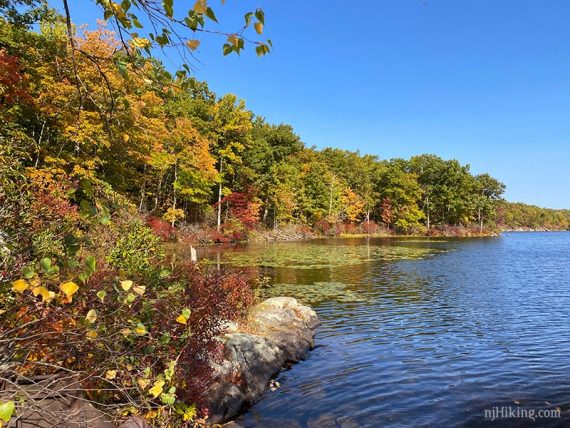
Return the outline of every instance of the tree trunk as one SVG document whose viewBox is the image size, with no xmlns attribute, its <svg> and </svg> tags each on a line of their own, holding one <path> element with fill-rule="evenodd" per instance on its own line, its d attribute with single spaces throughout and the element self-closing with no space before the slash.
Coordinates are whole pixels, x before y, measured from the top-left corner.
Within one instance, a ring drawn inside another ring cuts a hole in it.
<svg viewBox="0 0 570 428">
<path fill-rule="evenodd" d="M 174 166 L 174 172 L 173 191 L 173 203 L 172 207 L 174 211 L 176 208 L 177 198 L 176 191 L 177 171 L 177 161 L 176 159 Z M 173 218 L 171 222 L 171 226 L 174 227 L 175 219 L 174 215 Z"/>
<path fill-rule="evenodd" d="M 144 165 L 143 168 L 143 182 L 141 188 L 141 195 L 139 205 L 139 209 L 138 207 L 139 212 L 142 212 L 143 205 L 144 203 L 144 199 L 146 195 L 146 165 Z"/>
<path fill-rule="evenodd" d="M 426 199 L 426 210 L 427 226 L 428 231 L 430 228 L 430 218 L 429 201 L 429 196 L 427 196 Z"/>
<path fill-rule="evenodd" d="M 219 233 L 221 230 L 221 214 L 222 206 L 221 202 L 222 198 L 222 181 L 223 163 L 223 159 L 220 159 L 219 176 L 220 181 L 218 189 L 218 201 L 217 222 L 217 232 Z"/>
<path fill-rule="evenodd" d="M 329 217 L 331 216 L 332 212 L 333 197 L 334 183 L 335 182 L 334 175 L 331 180 L 330 189 L 329 208 Z"/>
</svg>

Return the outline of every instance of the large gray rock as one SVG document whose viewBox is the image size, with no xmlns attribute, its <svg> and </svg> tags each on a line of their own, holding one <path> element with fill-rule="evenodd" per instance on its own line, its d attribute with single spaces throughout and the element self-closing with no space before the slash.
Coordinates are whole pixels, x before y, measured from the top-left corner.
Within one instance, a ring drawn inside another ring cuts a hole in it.
<svg viewBox="0 0 570 428">
<path fill-rule="evenodd" d="M 207 399 L 210 411 L 209 423 L 219 423 L 227 420 L 238 414 L 245 405 L 253 404 L 265 391 L 271 378 L 287 363 L 300 361 L 314 345 L 314 329 L 318 324 L 318 317 L 310 307 L 300 305 L 295 298 L 277 297 L 266 300 L 253 308 L 247 328 L 248 333 L 234 332 L 227 334 L 221 339 L 224 344 L 224 357 L 223 362 L 215 366 L 220 380 L 208 390 Z"/>
</svg>

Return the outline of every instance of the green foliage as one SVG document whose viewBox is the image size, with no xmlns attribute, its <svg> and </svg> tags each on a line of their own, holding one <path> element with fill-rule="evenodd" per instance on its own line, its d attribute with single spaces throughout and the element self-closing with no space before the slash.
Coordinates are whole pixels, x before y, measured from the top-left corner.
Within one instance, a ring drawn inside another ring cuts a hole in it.
<svg viewBox="0 0 570 428">
<path fill-rule="evenodd" d="M 130 227 L 125 236 L 121 237 L 110 252 L 106 261 L 116 268 L 125 272 L 130 275 L 139 274 L 148 275 L 152 266 L 151 262 L 154 260 L 160 260 L 163 255 L 160 238 L 153 234 L 149 228 L 135 221 Z"/>
</svg>

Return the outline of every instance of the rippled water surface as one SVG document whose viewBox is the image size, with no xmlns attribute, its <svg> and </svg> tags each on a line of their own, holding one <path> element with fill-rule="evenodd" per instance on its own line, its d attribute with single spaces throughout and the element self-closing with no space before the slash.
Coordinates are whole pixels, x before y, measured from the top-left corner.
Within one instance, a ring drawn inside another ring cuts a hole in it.
<svg viewBox="0 0 570 428">
<path fill-rule="evenodd" d="M 203 254 L 214 262 L 226 263 L 244 269 L 259 282 L 263 295 L 288 295 L 312 305 L 322 320 L 316 335 L 317 346 L 304 361 L 279 374 L 280 389 L 268 393 L 238 421 L 247 427 L 288 427 L 485 426 L 484 410 L 504 406 L 522 409 L 561 409 L 562 419 L 537 419 L 534 426 L 570 426 L 570 233 L 512 233 L 498 238 L 453 240 L 346 239 L 260 245 Z M 495 421 L 496 426 L 533 426 L 529 418 Z"/>
</svg>

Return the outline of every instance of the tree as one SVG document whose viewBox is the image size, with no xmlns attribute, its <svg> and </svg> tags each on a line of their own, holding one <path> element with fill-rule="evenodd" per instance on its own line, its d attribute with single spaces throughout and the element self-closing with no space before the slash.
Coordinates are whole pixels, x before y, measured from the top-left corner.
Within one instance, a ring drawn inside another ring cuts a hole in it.
<svg viewBox="0 0 570 428">
<path fill-rule="evenodd" d="M 398 230 L 405 232 L 416 231 L 421 231 L 423 228 L 420 222 L 425 216 L 418 206 L 418 201 L 421 200 L 421 190 L 416 175 L 403 170 L 401 163 L 397 160 L 393 160 L 385 163 L 380 171 L 380 175 L 378 181 L 378 191 L 382 200 L 383 210 L 382 216 L 384 221 L 388 227 L 394 227 Z"/>
<path fill-rule="evenodd" d="M 236 95 L 225 95 L 214 105 L 212 115 L 212 137 L 214 142 L 213 153 L 216 159 L 219 177 L 217 203 L 217 227 L 218 233 L 221 229 L 222 200 L 224 189 L 224 183 L 228 185 L 236 172 L 236 167 L 242 164 L 242 154 L 251 145 L 252 113 L 246 109 L 244 100 L 238 101 Z"/>
<path fill-rule="evenodd" d="M 480 231 L 483 231 L 483 224 L 485 220 L 494 215 L 497 204 L 505 190 L 505 185 L 492 177 L 488 174 L 481 174 L 474 177 L 475 183 L 475 189 L 474 200 L 477 213 L 477 220 L 479 224 Z"/>
</svg>

